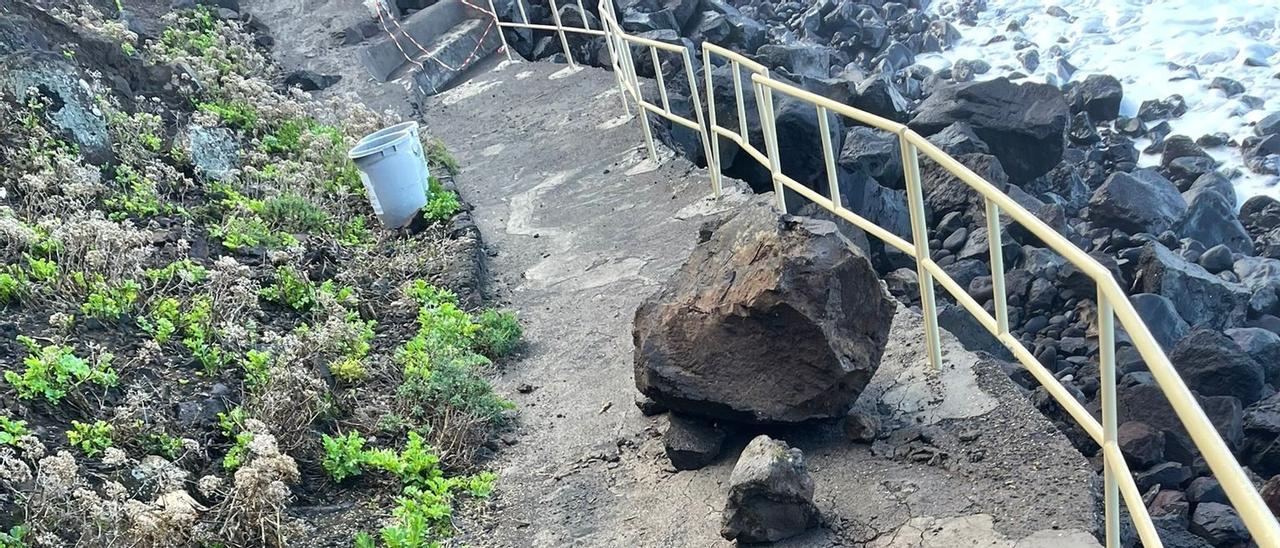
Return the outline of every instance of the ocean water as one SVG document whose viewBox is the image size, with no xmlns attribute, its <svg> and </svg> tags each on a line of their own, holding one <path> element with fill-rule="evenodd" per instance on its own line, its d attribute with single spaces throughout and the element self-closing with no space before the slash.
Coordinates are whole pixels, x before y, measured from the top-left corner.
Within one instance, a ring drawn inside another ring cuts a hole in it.
<svg viewBox="0 0 1280 548">
<path fill-rule="evenodd" d="M 1122 115 L 1135 116 L 1142 101 L 1181 94 L 1188 107 L 1186 115 L 1169 121 L 1172 131 L 1195 139 L 1207 133 L 1224 132 L 1238 142 L 1253 133 L 1252 124 L 1270 112 L 1280 111 L 1280 0 L 1079 0 L 1075 1 L 989 0 L 975 27 L 952 22 L 964 37 L 959 44 L 945 53 L 920 56 L 918 62 L 940 70 L 960 59 L 983 59 L 993 68 L 977 79 L 992 79 L 1016 71 L 1028 74 L 1015 52 L 1016 37 L 1031 41 L 1039 51 L 1040 65 L 1026 80 L 1062 85 L 1057 59 L 1064 59 L 1076 68 L 1069 80 L 1081 80 L 1091 74 L 1108 73 L 1123 83 Z M 1240 202 L 1258 193 L 1280 198 L 1280 177 L 1256 174 L 1244 167 L 1239 148 L 1224 146 L 1207 149 L 1228 171 L 1239 170 L 1234 180 Z M 1228 77 L 1243 84 L 1245 93 L 1263 104 L 1251 106 L 1239 97 L 1228 98 L 1222 91 L 1208 88 L 1213 77 Z M 938 0 L 927 9 L 946 14 L 957 0 Z M 1171 68 L 1169 63 L 1197 69 L 1200 78 L 1189 77 L 1189 70 Z M 1158 164 L 1158 155 L 1142 155 L 1141 165 Z M 1049 7 L 1061 7 L 1071 18 L 1050 14 Z M 1020 30 L 1006 30 L 1013 21 L 1019 22 Z M 1000 33 L 1008 40 L 987 43 Z M 1050 50 L 1057 45 L 1060 57 Z M 1150 143 L 1138 142 L 1139 150 Z"/>
</svg>

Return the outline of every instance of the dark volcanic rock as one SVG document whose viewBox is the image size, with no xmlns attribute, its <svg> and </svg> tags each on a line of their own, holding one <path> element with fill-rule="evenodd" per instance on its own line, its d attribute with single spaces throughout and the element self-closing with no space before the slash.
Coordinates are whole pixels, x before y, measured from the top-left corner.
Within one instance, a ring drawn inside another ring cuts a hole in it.
<svg viewBox="0 0 1280 548">
<path fill-rule="evenodd" d="M 1123 92 L 1121 84 L 1116 78 L 1109 75 L 1089 75 L 1085 80 L 1071 85 L 1067 92 L 1067 99 L 1073 113 L 1086 112 L 1090 119 L 1097 121 L 1109 121 L 1118 118 Z"/>
<path fill-rule="evenodd" d="M 1147 293 L 1143 293 L 1130 296 L 1131 302 L 1139 315 L 1151 331 L 1153 336 L 1166 352 L 1170 350 L 1190 331 L 1190 327 L 1178 313 L 1172 301 L 1168 298 L 1162 295 Z"/>
<path fill-rule="evenodd" d="M 903 175 L 900 148 L 895 134 L 863 126 L 855 126 L 848 131 L 838 158 L 840 166 L 850 170 L 863 169 L 880 184 L 890 188 L 903 188 L 902 179 Z"/>
<path fill-rule="evenodd" d="M 1192 516 L 1190 528 L 1192 532 L 1208 540 L 1216 546 L 1227 546 L 1235 543 L 1247 541 L 1250 537 L 1248 530 L 1236 512 L 1231 506 L 1219 503 L 1209 502 L 1198 504 Z"/>
<path fill-rule="evenodd" d="M 771 208 L 759 204 L 742 208 L 714 229 L 705 229 L 705 240 L 695 248 L 687 262 L 663 287 L 637 309 L 634 325 L 636 383 L 641 392 L 675 411 L 752 423 L 791 423 L 820 418 L 843 417 L 878 367 L 895 307 L 864 254 L 853 247 L 830 222 L 779 216 Z"/>
<path fill-rule="evenodd" d="M 1129 421 L 1120 425 L 1117 432 L 1118 444 L 1122 452 L 1134 468 L 1141 469 L 1162 461 L 1164 457 L 1165 440 L 1164 433 L 1144 423 L 1135 421 Z"/>
<path fill-rule="evenodd" d="M 805 467 L 800 449 L 791 449 L 786 443 L 761 435 L 752 440 L 744 450 L 731 474 L 729 497 L 722 515 L 721 535 L 725 538 L 743 543 L 772 542 L 791 537 L 817 525 L 819 520 L 819 513 L 813 502 L 814 484 Z"/>
<path fill-rule="evenodd" d="M 1063 135 L 1069 119 L 1069 111 L 1060 91 L 1052 86 L 1040 84 L 1014 84 L 1003 77 L 990 81 L 952 85 L 938 89 L 917 108 L 917 113 L 910 123 L 911 127 L 925 135 L 931 135 L 958 121 L 965 121 L 988 146 L 1014 182 L 1029 181 L 1047 172 L 1060 162 L 1064 146 Z"/>
<path fill-rule="evenodd" d="M 725 436 L 724 431 L 716 427 L 713 423 L 698 418 L 686 417 L 672 414 L 670 418 L 669 428 L 664 435 L 664 449 L 674 468 L 678 470 L 697 470 L 709 464 L 719 455 Z"/>
<path fill-rule="evenodd" d="M 939 220 L 948 213 L 957 212 L 965 215 L 971 220 L 985 219 L 985 208 L 982 196 L 941 166 L 927 159 L 921 162 L 921 184 L 924 190 L 924 200 L 934 219 Z M 957 156 L 958 161 L 999 189 L 1005 190 L 1008 179 L 999 160 L 991 155 L 974 153 Z"/>
<path fill-rule="evenodd" d="M 978 153 L 989 154 L 989 148 L 976 134 L 966 122 L 957 122 L 948 126 L 941 131 L 930 136 L 928 140 L 936 146 L 953 156 Z"/>
<path fill-rule="evenodd" d="M 1253 243 L 1250 236 L 1237 217 L 1234 202 L 1216 192 L 1200 192 L 1192 200 L 1183 217 L 1174 225 L 1173 230 L 1184 238 L 1193 238 L 1208 247 L 1223 245 L 1236 252 L 1249 254 L 1253 253 Z"/>
<path fill-rule="evenodd" d="M 1187 211 L 1187 204 L 1174 185 L 1156 172 L 1148 169 L 1139 169 L 1131 173 L 1117 172 L 1112 174 L 1094 193 L 1089 202 L 1091 220 L 1097 224 L 1133 233 L 1145 232 L 1157 235 L 1170 228 Z"/>
<path fill-rule="evenodd" d="M 1251 296 L 1249 290 L 1241 284 L 1228 282 L 1210 273 L 1201 266 L 1187 261 L 1159 243 L 1151 242 L 1143 251 L 1139 260 L 1138 290 L 1150 293 L 1157 293 L 1170 299 L 1181 316 L 1189 325 L 1224 329 L 1239 325 L 1244 321 Z"/>
<path fill-rule="evenodd" d="M 1224 333 L 1228 336 L 1245 352 L 1263 367 L 1268 383 L 1274 385 L 1280 383 L 1280 335 L 1264 329 L 1255 327 L 1245 327 L 1228 329 Z"/>
<path fill-rule="evenodd" d="M 321 74 L 308 70 L 298 70 L 289 74 L 285 80 L 286 87 L 295 87 L 299 88 L 303 91 L 317 91 L 325 89 L 341 81 L 342 77 L 339 75 L 327 75 Z"/>
<path fill-rule="evenodd" d="M 1265 377 L 1262 367 L 1230 338 L 1212 329 L 1195 329 L 1178 343 L 1169 354 L 1169 359 L 1191 389 L 1201 395 L 1210 396 L 1220 395 L 1237 397 L 1245 406 L 1261 399 Z"/>
</svg>

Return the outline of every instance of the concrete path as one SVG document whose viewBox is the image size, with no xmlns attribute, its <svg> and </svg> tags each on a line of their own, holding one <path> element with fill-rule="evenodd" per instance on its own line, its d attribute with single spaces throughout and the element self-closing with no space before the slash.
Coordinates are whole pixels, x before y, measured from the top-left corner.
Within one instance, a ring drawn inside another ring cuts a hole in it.
<svg viewBox="0 0 1280 548">
<path fill-rule="evenodd" d="M 727 546 L 718 534 L 729 472 L 751 433 L 736 435 L 718 462 L 700 471 L 675 473 L 664 459 L 660 437 L 666 418 L 644 418 L 633 404 L 631 323 L 636 306 L 685 260 L 703 218 L 746 199 L 734 191 L 719 201 L 710 200 L 706 173 L 679 158 L 657 165 L 645 158 L 638 123 L 621 116 L 620 99 L 611 73 L 589 68 L 573 74 L 561 65 L 518 63 L 499 66 L 432 100 L 423 110 L 428 131 L 443 138 L 465 167 L 457 180 L 491 249 L 495 295 L 521 314 L 529 343 L 526 358 L 510 366 L 496 383 L 520 408 L 519 428 L 492 466 L 502 476 L 491 515 L 467 518 L 461 542 L 472 546 Z M 994 364 L 978 359 L 946 335 L 943 352 L 947 363 L 940 373 L 925 369 L 918 315 L 900 308 L 881 369 L 858 404 L 892 417 L 894 435 L 870 445 L 850 445 L 831 424 L 772 432 L 804 450 L 828 525 L 782 545 L 912 547 L 935 546 L 1095 546 L 1096 506 L 1091 468 L 1048 421 L 1035 412 Z"/>
</svg>

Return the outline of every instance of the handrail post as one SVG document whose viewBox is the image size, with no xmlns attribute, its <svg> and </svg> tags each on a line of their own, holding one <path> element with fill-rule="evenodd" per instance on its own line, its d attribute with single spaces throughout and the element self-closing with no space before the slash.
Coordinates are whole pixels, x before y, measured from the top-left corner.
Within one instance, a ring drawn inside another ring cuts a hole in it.
<svg viewBox="0 0 1280 548">
<path fill-rule="evenodd" d="M 1099 343 L 1099 356 L 1101 380 L 1100 394 L 1102 411 L 1103 441 L 1105 445 L 1118 447 L 1117 430 L 1115 349 L 1114 316 L 1111 303 L 1100 289 L 1097 298 Z M 1115 548 L 1119 546 L 1119 498 L 1118 486 L 1113 465 L 1107 457 L 1108 452 L 1103 451 L 1104 479 L 1105 538 L 1107 548 Z"/>
<path fill-rule="evenodd" d="M 763 101 L 759 101 L 761 113 L 761 124 L 766 144 L 766 148 L 770 163 L 771 178 L 773 183 L 777 208 L 781 213 L 786 214 L 787 210 L 784 193 L 784 187 L 781 180 L 781 171 L 777 140 L 776 139 L 776 121 L 774 117 L 772 89 L 762 85 Z"/>
<path fill-rule="evenodd" d="M 488 2 L 490 13 L 493 17 L 493 21 L 500 39 L 503 50 L 507 57 L 508 61 L 514 61 L 511 50 L 506 40 L 502 25 L 492 0 L 488 0 Z"/>
<path fill-rule="evenodd" d="M 621 63 L 617 51 L 617 44 L 614 43 L 617 37 L 613 31 L 613 26 L 609 23 L 614 20 L 612 12 L 606 13 L 603 2 L 597 5 L 601 13 L 601 17 L 602 29 L 605 34 L 604 38 L 610 58 L 610 65 L 613 70 L 616 82 L 619 87 L 620 94 L 625 116 L 631 116 L 629 104 L 627 97 L 628 93 L 623 80 Z"/>
<path fill-rule="evenodd" d="M 713 77 L 711 67 L 711 50 L 703 45 L 703 63 L 707 108 L 708 124 L 707 128 L 710 154 L 708 162 L 713 193 L 714 198 L 719 198 L 722 192 L 721 171 L 723 167 L 721 163 L 721 155 L 718 136 L 714 129 L 718 127 L 715 106 L 713 83 Z M 736 63 L 732 63 L 735 71 L 736 71 Z M 700 106 L 694 105 L 700 110 Z"/>
<path fill-rule="evenodd" d="M 712 159 L 711 140 L 715 139 L 715 135 L 709 130 L 702 111 L 701 97 L 698 87 L 697 79 L 692 67 L 692 58 L 687 47 L 682 52 L 682 58 L 685 66 L 686 76 L 690 89 L 692 108 L 695 113 L 698 124 L 704 150 L 710 170 L 714 175 L 711 176 L 714 196 L 719 197 L 720 191 L 718 177 L 719 167 L 711 165 Z M 704 70 L 709 76 L 710 72 L 704 65 Z M 710 89 L 706 92 L 710 95 Z"/>
<path fill-rule="evenodd" d="M 549 0 L 553 17 L 559 38 L 569 66 L 573 69 L 578 69 L 573 57 L 561 20 L 556 0 Z M 585 14 L 582 14 L 584 18 L 585 20 Z"/>
<path fill-rule="evenodd" d="M 1002 335 L 1009 332 L 1007 303 L 1003 257 L 1003 245 L 999 219 L 1000 212 L 998 206 L 989 199 L 985 199 L 989 248 L 992 276 L 993 299 L 998 331 L 997 336 Z"/>
<path fill-rule="evenodd" d="M 941 369 L 940 337 L 939 333 L 933 276 L 925 266 L 925 262 L 931 260 L 928 242 L 928 236 L 918 156 L 915 146 L 906 139 L 907 130 L 903 129 L 899 136 L 900 151 L 903 161 L 909 211 L 916 257 L 918 281 L 924 316 L 928 362 L 936 371 Z"/>
<path fill-rule="evenodd" d="M 650 54 L 659 93 L 663 109 L 667 114 L 672 114 L 668 94 L 665 85 L 665 80 L 662 71 L 660 59 L 657 52 L 657 48 L 653 46 L 649 46 Z"/>
<path fill-rule="evenodd" d="M 826 172 L 830 199 L 834 209 L 838 210 L 843 208 L 839 188 L 834 158 L 834 154 L 830 132 L 827 109 L 819 105 L 815 105 L 816 113 L 818 117 L 821 146 L 823 147 L 824 165 Z"/>
</svg>

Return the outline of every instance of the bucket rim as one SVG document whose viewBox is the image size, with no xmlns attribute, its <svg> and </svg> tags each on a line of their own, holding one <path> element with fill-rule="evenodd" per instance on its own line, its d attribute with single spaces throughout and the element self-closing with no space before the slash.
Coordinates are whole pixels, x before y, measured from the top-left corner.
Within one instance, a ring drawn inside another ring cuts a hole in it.
<svg viewBox="0 0 1280 548">
<path fill-rule="evenodd" d="M 357 160 L 363 158 L 379 153 L 401 144 L 405 141 L 409 140 L 412 136 L 410 132 L 406 131 L 398 133 L 391 133 L 365 141 L 360 142 L 348 152 L 348 157 L 353 160 Z"/>
<path fill-rule="evenodd" d="M 389 135 L 420 130 L 420 122 L 411 120 L 392 125 L 378 130 L 368 134 L 363 137 L 358 141 L 357 145 Z"/>
</svg>

